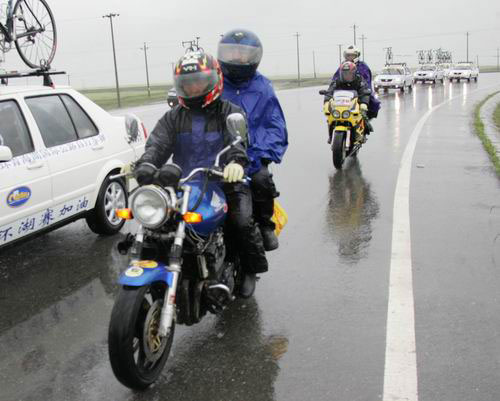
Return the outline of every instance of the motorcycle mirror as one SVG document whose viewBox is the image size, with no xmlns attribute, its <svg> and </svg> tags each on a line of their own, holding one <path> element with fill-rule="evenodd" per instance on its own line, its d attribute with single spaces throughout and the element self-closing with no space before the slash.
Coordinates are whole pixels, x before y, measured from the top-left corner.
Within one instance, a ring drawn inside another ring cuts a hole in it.
<svg viewBox="0 0 500 401">
<path fill-rule="evenodd" d="M 325 90 L 320 90 L 319 93 L 320 95 L 324 95 L 328 92 Z"/>
<path fill-rule="evenodd" d="M 245 142 L 247 138 L 247 125 L 245 117 L 240 113 L 231 113 L 226 119 L 226 125 L 231 134 L 236 137 L 240 136 Z"/>
<path fill-rule="evenodd" d="M 13 156 L 10 148 L 6 146 L 0 146 L 0 162 L 4 162 L 9 161 L 11 160 Z"/>
<path fill-rule="evenodd" d="M 127 114 L 125 117 L 125 121 L 127 136 L 127 141 L 129 144 L 136 141 L 138 137 L 139 131 L 139 129 L 138 120 L 136 116 L 132 114 Z"/>
</svg>

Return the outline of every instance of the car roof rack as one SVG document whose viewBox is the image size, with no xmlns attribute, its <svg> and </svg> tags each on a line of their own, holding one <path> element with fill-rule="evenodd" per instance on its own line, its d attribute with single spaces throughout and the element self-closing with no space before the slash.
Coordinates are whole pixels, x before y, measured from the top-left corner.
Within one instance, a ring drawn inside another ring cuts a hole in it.
<svg viewBox="0 0 500 401">
<path fill-rule="evenodd" d="M 14 71 L 2 73 L 0 75 L 0 79 L 2 84 L 7 85 L 9 78 L 21 78 L 39 76 L 43 76 L 43 86 L 54 87 L 54 84 L 51 78 L 51 75 L 57 75 L 66 74 L 66 71 L 54 71 L 47 69 L 42 68 L 42 69 L 31 71 Z"/>
</svg>

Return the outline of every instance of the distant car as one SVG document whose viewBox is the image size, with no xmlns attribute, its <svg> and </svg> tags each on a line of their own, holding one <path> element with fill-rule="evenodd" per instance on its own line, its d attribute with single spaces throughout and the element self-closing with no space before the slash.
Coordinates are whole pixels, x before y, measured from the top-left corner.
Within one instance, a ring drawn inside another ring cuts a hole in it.
<svg viewBox="0 0 500 401">
<path fill-rule="evenodd" d="M 167 101 L 168 105 L 172 108 L 176 106 L 179 102 L 177 96 L 176 89 L 173 87 L 168 91 L 167 96 Z"/>
<path fill-rule="evenodd" d="M 374 88 L 377 93 L 379 90 L 398 89 L 404 93 L 405 87 L 412 91 L 413 85 L 413 78 L 411 72 L 408 67 L 404 64 L 395 64 L 393 65 L 389 64 L 375 77 L 374 82 Z"/>
<path fill-rule="evenodd" d="M 444 72 L 442 68 L 438 65 L 428 64 L 430 65 L 424 65 L 419 68 L 414 74 L 414 79 L 415 83 L 422 82 L 422 83 L 427 82 L 431 82 L 434 84 L 439 81 L 444 84 Z"/>
<path fill-rule="evenodd" d="M 477 83 L 479 72 L 478 68 L 472 63 L 463 62 L 465 63 L 457 63 L 450 72 L 448 78 L 451 83 L 455 79 L 458 83 L 462 79 L 466 79 L 469 83 L 473 78 Z"/>
<path fill-rule="evenodd" d="M 442 63 L 438 65 L 443 69 L 444 78 L 448 78 L 450 72 L 453 66 L 452 64 L 448 63 Z"/>
<path fill-rule="evenodd" d="M 110 179 L 112 175 L 117 174 L 124 165 L 137 159 L 144 151 L 147 134 L 142 122 L 136 116 L 114 117 L 78 92 L 68 87 L 55 88 L 47 87 L 13 87 L 2 85 L 0 89 L 0 248 L 31 236 L 54 229 L 80 218 L 85 218 L 91 230 L 99 234 L 110 235 L 118 232 L 125 222 L 115 214 L 115 209 L 126 207 L 128 200 L 128 190 L 126 182 L 121 179 Z"/>
</svg>

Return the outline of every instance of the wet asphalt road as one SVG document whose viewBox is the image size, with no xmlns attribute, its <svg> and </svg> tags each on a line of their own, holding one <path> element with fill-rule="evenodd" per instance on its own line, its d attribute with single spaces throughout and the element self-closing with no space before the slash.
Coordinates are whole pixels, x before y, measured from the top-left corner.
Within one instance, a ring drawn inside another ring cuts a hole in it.
<svg viewBox="0 0 500 401">
<path fill-rule="evenodd" d="M 281 249 L 269 254 L 271 270 L 260 279 L 254 299 L 234 303 L 221 317 L 208 316 L 197 326 L 177 328 L 173 352 L 159 382 L 145 393 L 134 393 L 119 384 L 112 375 L 107 356 L 107 327 L 116 289 L 116 277 L 126 261 L 113 247 L 122 235 L 112 238 L 99 238 L 89 232 L 84 222 L 78 222 L 3 252 L 0 256 L 0 400 L 191 400 L 216 401 L 381 400 L 383 392 L 387 309 L 394 194 L 400 161 L 410 135 L 421 116 L 432 107 L 450 98 L 454 99 L 432 113 L 417 142 L 412 168 L 410 209 L 419 401 L 499 401 L 500 389 L 500 184 L 480 143 L 471 130 L 471 106 L 500 87 L 500 74 L 483 74 L 478 83 L 418 85 L 412 93 L 392 93 L 381 95 L 383 109 L 374 124 L 375 131 L 356 159 L 348 162 L 343 171 L 334 172 L 317 87 L 278 92 L 289 126 L 290 146 L 283 164 L 273 172 L 290 221 L 280 237 Z M 150 129 L 168 105 L 134 109 Z"/>
</svg>

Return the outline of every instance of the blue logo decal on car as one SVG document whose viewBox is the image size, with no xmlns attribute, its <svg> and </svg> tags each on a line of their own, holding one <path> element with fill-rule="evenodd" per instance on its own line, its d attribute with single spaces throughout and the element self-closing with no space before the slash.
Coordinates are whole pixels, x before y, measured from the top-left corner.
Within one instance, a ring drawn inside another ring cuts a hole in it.
<svg viewBox="0 0 500 401">
<path fill-rule="evenodd" d="M 8 194 L 7 198 L 7 202 L 8 206 L 13 207 L 17 207 L 22 205 L 28 201 L 30 199 L 31 195 L 31 190 L 27 187 L 19 187 L 14 189 Z"/>
</svg>

